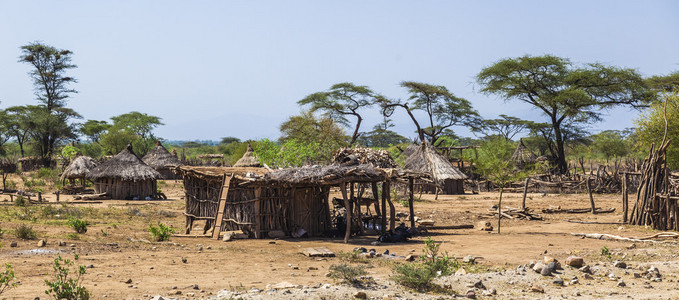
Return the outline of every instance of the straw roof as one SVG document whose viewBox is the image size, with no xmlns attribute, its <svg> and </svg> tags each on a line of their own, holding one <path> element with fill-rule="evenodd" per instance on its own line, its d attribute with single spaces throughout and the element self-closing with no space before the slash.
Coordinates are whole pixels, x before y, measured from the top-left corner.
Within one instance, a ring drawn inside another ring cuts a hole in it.
<svg viewBox="0 0 679 300">
<path fill-rule="evenodd" d="M 381 150 L 370 149 L 372 148 L 355 147 L 357 148 L 341 148 L 336 151 L 332 160 L 333 164 L 345 166 L 363 164 L 368 164 L 374 167 L 383 168 L 392 168 L 396 167 L 396 163 L 391 157 L 388 151 L 380 149 Z"/>
<path fill-rule="evenodd" d="M 435 181 L 440 182 L 447 179 L 458 180 L 463 180 L 468 177 L 458 169 L 452 165 L 448 159 L 437 153 L 433 146 L 426 142 L 423 142 L 411 155 L 406 158 L 405 164 L 405 168 L 430 174 Z"/>
<path fill-rule="evenodd" d="M 248 142 L 246 153 L 245 151 L 244 155 L 232 166 L 235 167 L 261 167 L 261 165 L 258 160 L 254 155 L 254 151 Z"/>
<path fill-rule="evenodd" d="M 108 178 L 119 178 L 123 180 L 140 181 L 158 178 L 162 176 L 155 170 L 146 164 L 133 153 L 132 149 L 132 145 L 128 143 L 128 147 L 107 161 L 104 162 L 90 172 L 89 178 L 93 179 Z"/>
<path fill-rule="evenodd" d="M 517 168 L 521 169 L 527 164 L 533 163 L 537 161 L 538 157 L 529 150 L 524 144 L 520 138 L 519 143 L 514 153 L 510 159 L 516 164 Z"/>
<path fill-rule="evenodd" d="M 182 164 L 177 157 L 169 152 L 167 150 L 159 141 L 156 144 L 156 145 L 147 155 L 142 158 L 142 161 L 151 167 L 155 169 L 164 168 L 168 165 L 177 166 Z"/>
<path fill-rule="evenodd" d="M 92 158 L 88 156 L 78 155 L 71 162 L 61 175 L 61 179 L 86 178 L 94 168 L 96 168 L 98 165 L 97 161 Z"/>
<path fill-rule="evenodd" d="M 411 143 L 401 154 L 402 156 L 406 158 L 413 154 L 418 148 L 418 145 L 415 143 Z"/>
</svg>

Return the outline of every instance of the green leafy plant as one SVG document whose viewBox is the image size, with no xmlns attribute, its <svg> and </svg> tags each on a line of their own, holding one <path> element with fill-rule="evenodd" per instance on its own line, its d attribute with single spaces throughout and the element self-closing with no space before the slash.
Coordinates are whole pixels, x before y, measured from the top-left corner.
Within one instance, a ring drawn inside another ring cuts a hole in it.
<svg viewBox="0 0 679 300">
<path fill-rule="evenodd" d="M 28 200 L 21 195 L 17 195 L 14 200 L 14 205 L 19 206 L 26 206 L 29 204 Z"/>
<path fill-rule="evenodd" d="M 420 291 L 442 291 L 443 289 L 432 282 L 436 277 L 448 275 L 457 270 L 461 266 L 455 258 L 450 258 L 447 253 L 439 257 L 440 245 L 428 237 L 425 241 L 425 247 L 418 263 L 413 263 L 399 264 L 394 266 L 394 274 L 391 279 L 406 287 Z"/>
<path fill-rule="evenodd" d="M 342 261 L 344 261 L 352 263 L 369 263 L 369 261 L 366 257 L 359 255 L 362 253 L 360 250 L 356 250 L 350 252 L 340 251 L 337 253 L 337 257 Z"/>
<path fill-rule="evenodd" d="M 76 253 L 74 260 L 64 259 L 59 255 L 55 258 L 53 267 L 54 271 L 54 281 L 45 280 L 45 284 L 49 287 L 44 293 L 55 298 L 53 299 L 85 300 L 90 298 L 90 292 L 82 285 L 83 277 L 86 272 L 86 268 L 84 265 L 78 266 L 74 273 L 71 273 L 70 267 L 74 266 L 76 261 L 80 258 Z"/>
<path fill-rule="evenodd" d="M 107 235 L 108 237 L 109 233 L 103 229 L 101 229 L 101 232 L 102 236 L 106 237 Z"/>
<path fill-rule="evenodd" d="M 411 264 L 408 263 L 404 264 L 399 264 L 394 267 L 394 271 L 396 274 L 391 279 L 397 282 L 397 283 L 409 288 L 422 291 L 428 290 L 431 286 L 432 282 L 436 277 L 436 273 L 431 269 L 425 265 L 421 264 Z"/>
<path fill-rule="evenodd" d="M 16 286 L 17 284 L 15 281 L 15 275 L 13 269 L 13 267 L 9 264 L 5 264 L 5 270 L 2 272 L 0 272 L 0 295 L 5 291 L 12 288 Z"/>
<path fill-rule="evenodd" d="M 37 235 L 36 234 L 32 227 L 25 224 L 21 224 L 15 229 L 15 233 L 16 237 L 24 240 L 28 240 L 35 239 Z"/>
<path fill-rule="evenodd" d="M 78 233 L 82 234 L 87 232 L 87 222 L 83 220 L 76 218 L 70 217 L 67 224 L 71 227 Z"/>
<path fill-rule="evenodd" d="M 427 237 L 425 241 L 425 247 L 423 250 L 424 255 L 420 257 L 422 263 L 432 270 L 436 274 L 440 276 L 445 276 L 451 274 L 458 269 L 459 269 L 460 265 L 456 258 L 452 257 L 453 258 L 449 257 L 447 252 L 440 256 L 439 255 L 440 244 L 431 239 L 431 237 Z"/>
<path fill-rule="evenodd" d="M 355 284 L 359 282 L 359 277 L 368 274 L 365 270 L 365 266 L 360 265 L 358 266 L 352 266 L 347 264 L 341 263 L 343 264 L 334 264 L 329 267 L 329 277 L 334 279 L 339 280 L 343 283 Z"/>
<path fill-rule="evenodd" d="M 608 258 L 609 259 L 611 259 L 611 255 L 612 257 L 610 250 L 607 246 L 603 246 L 600 251 L 601 256 L 604 256 Z"/>
<path fill-rule="evenodd" d="M 70 239 L 71 240 L 80 240 L 80 235 L 78 233 L 72 232 L 67 234 L 66 233 L 66 238 Z"/>
<path fill-rule="evenodd" d="M 156 241 L 165 241 L 169 240 L 171 235 L 175 233 L 175 229 L 169 227 L 159 222 L 157 227 L 151 224 L 148 229 L 148 230 L 153 236 Z"/>
</svg>

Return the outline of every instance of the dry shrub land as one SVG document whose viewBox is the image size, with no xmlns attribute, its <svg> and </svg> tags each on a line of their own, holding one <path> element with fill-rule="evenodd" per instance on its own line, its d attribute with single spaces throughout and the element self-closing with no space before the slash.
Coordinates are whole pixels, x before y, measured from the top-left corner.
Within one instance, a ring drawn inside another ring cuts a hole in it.
<svg viewBox="0 0 679 300">
<path fill-rule="evenodd" d="M 169 241 L 157 242 L 148 230 L 150 225 L 165 224 L 182 232 L 185 220 L 182 182 L 169 180 L 158 184 L 169 200 L 155 201 L 132 201 L 110 200 L 86 204 L 32 204 L 17 207 L 7 195 L 0 195 L 1 262 L 12 264 L 18 285 L 0 295 L 9 299 L 47 298 L 45 280 L 54 276 L 53 263 L 57 254 L 68 260 L 79 254 L 76 264 L 87 267 L 82 282 L 94 299 L 149 299 L 158 295 L 171 298 L 340 299 L 359 297 L 394 299 L 450 298 L 454 295 L 504 299 L 539 298 L 617 298 L 654 299 L 679 297 L 677 278 L 679 264 L 673 240 L 662 243 L 602 240 L 576 237 L 570 233 L 605 233 L 628 237 L 649 236 L 655 231 L 642 227 L 613 224 L 582 224 L 569 221 L 617 223 L 622 220 L 620 195 L 595 195 L 597 207 L 617 209 L 613 214 L 542 214 L 541 209 L 559 205 L 562 209 L 590 207 L 588 195 L 528 194 L 527 206 L 543 216 L 543 221 L 503 219 L 501 235 L 476 229 L 434 229 L 405 243 L 372 245 L 377 236 L 355 237 L 347 245 L 339 238 L 243 239 L 226 242 L 206 238 L 171 236 Z M 437 226 L 471 224 L 487 221 L 496 227 L 496 219 L 488 211 L 497 201 L 497 193 L 482 193 L 477 195 L 439 195 L 438 201 L 431 195 L 423 195 L 423 200 L 415 202 L 415 212 L 420 218 L 434 220 Z M 422 255 L 427 237 L 440 244 L 439 254 L 457 258 L 449 274 L 434 279 L 435 288 L 425 291 L 407 288 L 394 282 L 394 266 L 402 264 L 419 264 L 418 259 L 408 263 L 403 257 Z M 552 257 L 564 267 L 545 277 L 532 270 L 532 264 L 547 264 Z M 325 247 L 336 253 L 337 257 L 311 258 L 299 253 L 307 247 Z M 358 275 L 354 281 L 328 277 L 343 264 Z M 521 207 L 521 194 L 507 194 L 503 200 L 503 208 Z M 568 266 L 566 259 L 573 255 L 582 257 L 589 272 Z M 351 253 L 358 246 L 381 254 L 388 250 L 390 254 L 372 258 Z M 16 232 L 21 226 L 33 228 L 36 238 L 24 240 L 17 237 Z M 87 232 L 77 233 L 72 224 L 75 219 L 87 221 Z M 408 208 L 396 203 L 398 213 L 408 214 Z M 80 201 L 61 194 L 61 202 Z M 201 232 L 203 222 L 195 222 L 195 232 Z M 56 201 L 55 194 L 46 193 L 47 201 Z M 47 243 L 39 248 L 41 240 Z"/>
</svg>

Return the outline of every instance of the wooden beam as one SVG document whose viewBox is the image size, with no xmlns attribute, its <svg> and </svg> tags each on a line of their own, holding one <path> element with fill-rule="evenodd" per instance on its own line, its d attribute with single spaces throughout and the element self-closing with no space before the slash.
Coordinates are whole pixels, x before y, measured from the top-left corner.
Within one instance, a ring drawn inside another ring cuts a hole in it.
<svg viewBox="0 0 679 300">
<path fill-rule="evenodd" d="M 254 234 L 257 239 L 261 238 L 261 226 L 260 205 L 260 200 L 262 189 L 262 187 L 257 187 L 255 190 L 255 199 L 256 199 L 254 203 L 254 224 L 255 222 Z"/>
<path fill-rule="evenodd" d="M 381 233 L 384 235 L 386 232 L 386 223 L 387 219 L 386 210 L 386 202 L 388 190 L 385 181 L 382 185 L 382 194 L 381 196 L 382 204 L 381 229 Z"/>
<path fill-rule="evenodd" d="M 409 199 L 408 197 L 409 204 L 409 208 L 410 218 L 411 228 L 415 228 L 415 224 L 414 203 L 414 190 L 413 192 L 414 184 L 414 180 L 411 176 L 411 178 L 409 178 Z"/>
<path fill-rule="evenodd" d="M 213 228 L 212 237 L 214 239 L 219 239 L 219 237 L 221 230 L 222 223 L 224 215 L 224 211 L 226 206 L 226 200 L 228 196 L 228 193 L 231 179 L 233 178 L 233 174 L 229 177 L 225 174 L 223 177 L 222 188 L 220 189 L 218 210 L 217 211 L 217 215 L 215 219 L 215 223 Z"/>
<path fill-rule="evenodd" d="M 345 215 L 346 222 L 346 226 L 344 242 L 348 244 L 351 233 L 351 226 L 352 220 L 351 222 L 352 216 L 351 209 L 347 195 L 346 186 L 346 182 L 342 182 L 341 184 L 340 182 L 340 188 L 345 206 L 346 216 Z"/>
</svg>

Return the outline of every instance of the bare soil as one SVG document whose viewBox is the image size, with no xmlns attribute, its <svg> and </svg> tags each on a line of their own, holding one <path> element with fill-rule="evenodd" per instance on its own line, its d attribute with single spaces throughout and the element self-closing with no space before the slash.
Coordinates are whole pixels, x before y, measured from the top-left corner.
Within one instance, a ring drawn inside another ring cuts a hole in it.
<svg viewBox="0 0 679 300">
<path fill-rule="evenodd" d="M 147 299 L 154 295 L 173 295 L 180 298 L 190 295 L 196 298 L 215 296 L 222 290 L 247 291 L 253 288 L 264 290 L 283 281 L 312 288 L 329 282 L 336 287 L 338 283 L 325 276 L 330 266 L 341 262 L 340 258 L 309 258 L 299 252 L 306 247 L 326 247 L 335 252 L 348 252 L 357 247 L 375 248 L 379 254 L 387 250 L 398 255 L 418 254 L 422 253 L 424 236 L 417 237 L 406 243 L 371 245 L 377 236 L 355 237 L 346 245 L 340 239 L 312 238 L 269 240 L 238 240 L 227 242 L 201 237 L 173 237 L 167 242 L 153 242 L 148 230 L 148 225 L 163 222 L 183 232 L 184 223 L 181 181 L 167 181 L 159 185 L 170 199 L 163 201 L 136 201 L 106 200 L 96 204 L 38 204 L 25 207 L 13 206 L 8 195 L 0 195 L 0 229 L 5 230 L 0 240 L 0 263 L 12 264 L 20 284 L 0 295 L 9 299 L 46 298 L 44 281 L 53 274 L 52 263 L 57 253 L 71 260 L 75 252 L 81 256 L 77 263 L 88 267 L 83 283 L 97 299 Z M 544 216 L 544 221 L 502 220 L 502 234 L 474 229 L 452 230 L 431 230 L 427 236 L 442 243 L 441 250 L 460 258 L 470 254 L 477 257 L 478 265 L 471 270 L 474 274 L 441 278 L 439 282 L 460 293 L 466 292 L 468 283 L 483 279 L 487 287 L 497 289 L 499 299 L 515 298 L 570 297 L 580 294 L 587 297 L 677 298 L 679 266 L 675 244 L 636 243 L 578 238 L 570 233 L 606 233 L 629 237 L 650 235 L 654 230 L 637 226 L 570 223 L 566 220 L 605 222 L 621 222 L 621 195 L 594 195 L 597 207 L 617 209 L 613 214 L 542 214 L 539 210 L 553 206 L 568 208 L 586 208 L 590 206 L 588 195 L 561 195 L 536 193 L 528 195 L 527 206 Z M 415 202 L 415 214 L 423 219 L 432 219 L 439 225 L 475 224 L 488 220 L 497 228 L 497 219 L 489 216 L 489 210 L 498 200 L 497 193 L 482 193 L 477 195 L 440 195 L 436 201 L 432 195 L 423 195 L 423 200 Z M 562 287 L 553 285 L 551 277 L 543 277 L 530 271 L 526 272 L 516 271 L 518 266 L 541 260 L 547 254 L 562 262 L 571 254 L 583 256 L 587 264 L 601 269 L 593 280 L 585 280 L 577 270 L 566 268 L 561 276 L 567 283 L 574 275 L 579 278 L 579 284 Z M 382 288 L 367 290 L 370 297 L 420 298 L 424 295 L 407 291 L 390 281 L 392 263 L 375 260 L 369 273 Z M 349 288 L 323 296 L 320 290 L 314 293 L 258 294 L 258 298 L 346 297 L 357 289 Z M 632 276 L 648 265 L 657 266 L 664 277 L 660 283 Z M 15 237 L 14 230 L 20 223 L 32 226 L 39 236 L 34 240 L 21 240 Z M 88 232 L 78 235 L 66 224 L 68 215 L 89 221 Z M 502 207 L 520 207 L 521 194 L 504 194 Z M 606 278 L 611 271 L 628 283 L 626 288 L 616 287 L 617 282 Z M 611 260 L 622 259 L 629 265 L 624 270 L 611 267 Z M 532 293 L 529 288 L 534 285 L 544 286 L 545 294 Z M 612 254 L 611 258 L 599 254 L 605 245 Z M 198 221 L 192 233 L 202 232 L 202 223 Z M 409 208 L 396 204 L 398 211 L 407 213 Z M 47 201 L 55 202 L 55 194 L 47 194 Z M 61 195 L 61 201 L 73 201 L 71 196 Z M 41 238 L 48 244 L 41 248 L 36 245 Z M 10 247 L 10 242 L 17 242 L 19 247 Z"/>
</svg>

